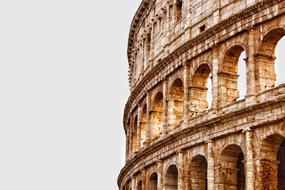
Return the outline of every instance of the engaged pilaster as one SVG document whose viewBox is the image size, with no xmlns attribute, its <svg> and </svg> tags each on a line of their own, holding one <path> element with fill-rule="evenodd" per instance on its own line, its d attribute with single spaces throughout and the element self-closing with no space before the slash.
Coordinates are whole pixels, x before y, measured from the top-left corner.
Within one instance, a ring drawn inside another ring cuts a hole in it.
<svg viewBox="0 0 285 190">
<path fill-rule="evenodd" d="M 185 188 L 185 170 L 186 166 L 185 161 L 185 153 L 181 151 L 179 151 L 178 156 L 178 189 L 180 190 L 184 190 Z"/>
<path fill-rule="evenodd" d="M 157 189 L 159 190 L 163 190 L 163 163 L 160 159 L 157 163 L 158 173 L 158 180 L 157 184 L 158 182 L 157 186 Z"/>
<path fill-rule="evenodd" d="M 167 81 L 168 80 L 164 79 L 163 84 L 163 115 L 162 113 L 163 117 L 163 124 L 162 135 L 164 136 L 167 132 L 168 128 L 167 130 L 168 123 L 167 114 Z"/>
<path fill-rule="evenodd" d="M 207 171 L 207 177 L 208 181 L 207 179 L 208 190 L 214 190 L 215 184 L 214 179 L 215 175 L 214 160 L 213 145 L 213 141 L 211 140 L 210 139 L 207 143 L 208 147 L 207 148 L 208 166 Z"/>
<path fill-rule="evenodd" d="M 184 69 L 183 72 L 184 88 L 184 106 L 183 110 L 184 116 L 183 122 L 184 120 L 183 126 L 186 127 L 188 126 L 188 119 L 187 117 L 188 113 L 189 99 L 189 95 L 188 88 L 189 84 L 187 83 L 189 83 L 188 74 L 189 73 L 188 70 L 188 66 L 185 64 L 183 68 Z"/>
<path fill-rule="evenodd" d="M 254 164 L 253 155 L 252 138 L 252 134 L 250 128 L 248 128 L 244 130 L 246 141 L 246 159 L 245 163 L 246 167 L 246 175 L 245 173 L 246 181 L 246 190 L 253 190 L 254 188 Z"/>
<path fill-rule="evenodd" d="M 247 73 L 247 93 L 245 98 L 246 100 L 246 105 L 248 106 L 256 103 L 256 91 L 255 68 L 254 52 L 255 42 L 255 37 L 254 30 L 250 30 L 248 36 L 248 57 L 246 61 L 247 63 L 248 72 Z"/>
</svg>

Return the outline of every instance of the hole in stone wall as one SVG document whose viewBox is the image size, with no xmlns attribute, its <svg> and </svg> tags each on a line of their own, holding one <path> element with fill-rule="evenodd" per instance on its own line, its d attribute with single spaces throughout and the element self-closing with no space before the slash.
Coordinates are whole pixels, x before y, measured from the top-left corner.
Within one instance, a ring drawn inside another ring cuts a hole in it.
<svg viewBox="0 0 285 190">
<path fill-rule="evenodd" d="M 199 28 L 200 32 L 201 33 L 205 31 L 206 29 L 206 25 L 205 24 L 203 25 Z"/>
</svg>

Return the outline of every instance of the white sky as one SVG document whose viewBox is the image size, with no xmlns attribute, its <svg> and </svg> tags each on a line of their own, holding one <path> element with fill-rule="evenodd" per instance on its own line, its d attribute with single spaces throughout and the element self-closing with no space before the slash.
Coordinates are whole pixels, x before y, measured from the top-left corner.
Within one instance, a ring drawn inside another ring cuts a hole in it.
<svg viewBox="0 0 285 190">
<path fill-rule="evenodd" d="M 0 148 L 0 189 L 7 190 L 112 190 L 117 189 L 116 179 L 124 162 L 125 140 L 122 123 L 123 109 L 129 94 L 128 82 L 127 43 L 129 28 L 132 18 L 141 0 L 107 1 L 81 0 L 51 0 L 47 1 L 29 0 L 11 0 L 0 2 Z"/>
</svg>

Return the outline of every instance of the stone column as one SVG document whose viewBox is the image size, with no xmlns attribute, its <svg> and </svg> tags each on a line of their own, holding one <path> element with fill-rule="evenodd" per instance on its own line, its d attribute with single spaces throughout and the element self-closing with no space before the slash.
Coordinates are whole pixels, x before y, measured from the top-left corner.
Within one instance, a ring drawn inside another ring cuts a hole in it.
<svg viewBox="0 0 285 190">
<path fill-rule="evenodd" d="M 130 131 L 131 130 L 127 129 L 126 140 L 126 157 L 125 161 L 127 162 L 130 158 L 130 153 L 129 155 L 130 149 L 129 151 L 130 137 L 129 133 L 130 135 Z"/>
<path fill-rule="evenodd" d="M 142 185 L 142 189 L 144 190 L 147 189 L 147 185 L 146 172 L 144 168 L 141 172 Z"/>
<path fill-rule="evenodd" d="M 131 114 L 130 119 L 129 134 L 129 159 L 131 159 L 133 155 L 133 150 L 132 147 L 133 149 L 132 143 L 133 145 L 133 138 L 132 140 L 133 134 L 133 118 Z"/>
<path fill-rule="evenodd" d="M 171 26 L 170 22 L 171 22 L 170 18 L 170 14 L 169 1 L 167 3 L 166 17 L 167 17 L 165 21 L 166 23 L 167 30 L 166 34 L 166 38 L 164 46 L 164 49 L 167 54 L 169 53 L 169 48 L 171 37 Z"/>
<path fill-rule="evenodd" d="M 251 105 L 256 103 L 256 92 L 255 67 L 254 51 L 255 43 L 255 37 L 254 30 L 250 30 L 248 33 L 248 56 L 246 61 L 247 69 L 247 83 L 246 81 L 247 87 L 247 93 L 245 98 L 246 100 L 246 106 Z"/>
<path fill-rule="evenodd" d="M 214 182 L 215 174 L 214 159 L 213 146 L 213 142 L 214 141 L 210 140 L 206 143 L 208 144 L 207 151 L 208 162 L 207 175 L 207 180 L 208 178 L 207 182 L 208 190 L 214 190 L 215 188 L 215 180 Z"/>
<path fill-rule="evenodd" d="M 160 159 L 157 163 L 158 171 L 158 180 L 157 184 L 158 182 L 157 186 L 158 184 L 157 189 L 159 190 L 163 190 L 163 163 Z"/>
<path fill-rule="evenodd" d="M 184 153 L 181 151 L 179 151 L 178 156 L 178 190 L 184 190 L 185 188 L 185 168 L 186 166 L 184 157 Z"/>
<path fill-rule="evenodd" d="M 151 93 L 147 92 L 146 100 L 147 108 L 146 119 L 147 119 L 146 123 L 147 121 L 146 126 L 147 130 L 146 135 L 146 142 L 145 140 L 146 145 L 149 145 L 151 136 L 151 118 L 150 114 L 151 110 L 151 99 L 150 94 Z"/>
<path fill-rule="evenodd" d="M 220 18 L 220 0 L 215 0 L 214 7 L 213 11 L 214 9 L 213 16 L 213 25 L 217 24 L 219 22 Z"/>
<path fill-rule="evenodd" d="M 189 84 L 187 83 L 189 83 L 188 74 L 188 67 L 186 63 L 183 68 L 184 69 L 183 72 L 184 88 L 184 106 L 183 111 L 184 115 L 183 120 L 184 120 L 183 127 L 187 127 L 188 125 L 188 113 L 189 99 L 189 95 L 188 88 Z"/>
<path fill-rule="evenodd" d="M 218 48 L 216 45 L 213 49 L 213 55 L 212 53 L 213 58 L 212 69 L 212 102 L 211 109 L 217 109 L 217 108 L 219 105 L 219 78 L 218 74 L 219 70 L 219 55 Z"/>
<path fill-rule="evenodd" d="M 150 50 L 149 57 L 150 55 L 149 59 L 150 67 L 152 69 L 154 65 L 154 60 L 153 62 L 154 57 L 154 53 L 155 41 L 155 36 L 154 23 L 152 23 L 151 29 L 152 27 L 151 34 L 151 41 Z M 151 19 L 154 20 L 154 19 L 155 18 Z"/>
<path fill-rule="evenodd" d="M 167 110 L 167 90 L 168 92 L 167 87 L 167 81 L 165 78 L 163 81 L 163 111 L 162 115 L 163 119 L 163 126 L 162 135 L 165 135 L 166 134 L 168 130 L 167 126 L 168 126 Z"/>
<path fill-rule="evenodd" d="M 132 190 L 136 190 L 136 180 L 134 176 L 132 176 L 131 179 L 131 188 Z"/>
<path fill-rule="evenodd" d="M 250 190 L 254 189 L 254 179 L 255 181 L 254 174 L 254 162 L 253 153 L 252 138 L 252 134 L 250 128 L 248 128 L 244 130 L 245 134 L 246 145 L 246 149 L 245 158 L 246 158 L 245 165 L 245 188 L 246 190 Z"/>
<path fill-rule="evenodd" d="M 138 105 L 138 111 L 137 109 L 138 113 L 137 122 L 137 127 L 136 125 L 137 129 L 137 151 L 140 150 L 141 146 L 141 111 L 142 113 L 141 105 Z"/>
</svg>

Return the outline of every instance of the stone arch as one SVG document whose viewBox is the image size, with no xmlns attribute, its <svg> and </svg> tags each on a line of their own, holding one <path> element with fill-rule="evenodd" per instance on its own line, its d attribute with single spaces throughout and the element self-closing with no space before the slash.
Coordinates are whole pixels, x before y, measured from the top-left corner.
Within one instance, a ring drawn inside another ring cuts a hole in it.
<svg viewBox="0 0 285 190">
<path fill-rule="evenodd" d="M 271 88 L 275 86 L 276 79 L 275 64 L 276 55 L 275 52 L 278 43 L 285 35 L 285 29 L 282 27 L 273 27 L 265 33 L 263 37 L 259 46 L 257 54 L 255 56 L 256 61 L 258 66 L 257 70 L 258 86 L 258 91 L 261 92 Z"/>
<path fill-rule="evenodd" d="M 187 179 L 188 183 L 189 189 L 198 190 L 207 190 L 207 161 L 205 157 L 201 155 L 195 155 L 190 162 L 189 167 L 188 174 L 189 178 Z"/>
<path fill-rule="evenodd" d="M 158 188 L 158 174 L 155 172 L 154 172 L 149 176 L 148 183 L 148 190 L 157 190 Z"/>
<path fill-rule="evenodd" d="M 151 137 L 152 139 L 158 137 L 158 135 L 162 132 L 163 122 L 163 93 L 159 91 L 154 97 L 152 106 L 151 117 Z"/>
<path fill-rule="evenodd" d="M 138 128 L 137 130 L 138 122 L 138 116 L 136 115 L 133 120 L 131 132 L 132 136 L 131 134 L 131 147 L 133 155 L 137 150 L 138 152 Z"/>
<path fill-rule="evenodd" d="M 207 89 L 208 91 L 207 84 L 209 79 L 211 75 L 211 67 L 207 64 L 206 63 L 198 66 L 195 70 L 192 76 L 190 83 L 190 87 L 189 92 L 190 90 L 189 100 L 190 104 L 189 108 L 191 112 L 192 116 L 194 116 L 202 113 L 206 111 L 209 105 L 208 106 L 207 97 Z"/>
<path fill-rule="evenodd" d="M 260 187 L 256 188 L 267 189 L 276 189 L 281 190 L 285 188 L 284 175 L 285 177 L 285 136 L 283 136 L 277 133 L 275 133 L 268 136 L 264 139 L 261 141 L 260 150 L 257 160 L 258 160 L 257 169 L 258 176 L 257 177 L 259 183 L 256 184 Z"/>
<path fill-rule="evenodd" d="M 178 190 L 178 169 L 176 165 L 173 164 L 169 166 L 166 171 L 164 183 L 164 189 L 167 190 Z"/>
<path fill-rule="evenodd" d="M 138 184 L 137 185 L 137 190 L 142 190 L 142 180 L 139 180 Z"/>
<path fill-rule="evenodd" d="M 141 111 L 141 115 L 140 128 L 141 132 L 140 133 L 140 147 L 143 147 L 145 142 L 146 142 L 147 136 L 147 104 L 145 104 L 147 103 L 143 104 Z"/>
<path fill-rule="evenodd" d="M 243 161 L 244 159 L 244 155 L 242 150 L 241 147 L 235 144 L 232 144 L 227 146 L 227 147 L 223 149 L 219 157 L 218 163 L 217 176 L 216 185 L 218 189 L 244 190 L 245 188 L 245 173 Z"/>
<path fill-rule="evenodd" d="M 168 105 L 168 121 L 169 123 L 173 128 L 176 127 L 180 126 L 181 121 L 183 118 L 184 109 L 183 111 L 184 106 L 183 104 L 184 96 L 184 89 L 183 82 L 180 78 L 176 78 L 172 83 L 171 87 L 170 88 L 169 98 Z"/>
<path fill-rule="evenodd" d="M 235 44 L 226 50 L 223 57 L 220 67 L 219 76 L 219 102 L 220 106 L 222 106 L 233 102 L 237 100 L 240 96 L 239 90 L 238 88 L 239 76 L 238 69 L 241 63 L 239 62 L 241 62 L 240 58 L 243 53 L 247 54 L 246 49 L 242 44 Z"/>
</svg>

